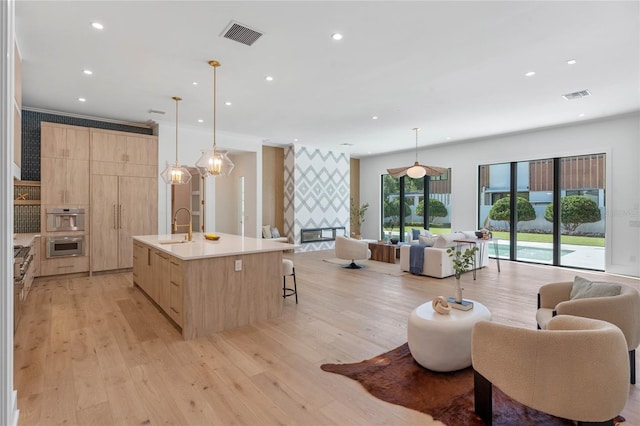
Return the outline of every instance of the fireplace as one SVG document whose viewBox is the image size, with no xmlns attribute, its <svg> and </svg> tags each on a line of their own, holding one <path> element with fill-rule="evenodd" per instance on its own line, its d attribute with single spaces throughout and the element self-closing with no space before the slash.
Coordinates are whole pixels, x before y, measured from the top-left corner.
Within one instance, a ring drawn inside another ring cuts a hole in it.
<svg viewBox="0 0 640 426">
<path fill-rule="evenodd" d="M 324 228 L 317 228 L 301 229 L 301 243 L 322 242 L 330 241 L 334 241 L 337 236 L 345 236 L 345 227 L 326 227 Z"/>
</svg>

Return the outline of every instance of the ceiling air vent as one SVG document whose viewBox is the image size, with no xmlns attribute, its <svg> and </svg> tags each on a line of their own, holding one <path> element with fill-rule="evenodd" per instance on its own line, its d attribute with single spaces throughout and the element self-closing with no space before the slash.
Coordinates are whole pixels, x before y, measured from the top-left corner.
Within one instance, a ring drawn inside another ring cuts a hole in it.
<svg viewBox="0 0 640 426">
<path fill-rule="evenodd" d="M 225 38 L 236 41 L 245 45 L 250 46 L 262 36 L 263 34 L 248 27 L 244 25 L 232 21 L 223 31 L 222 36 Z"/>
<path fill-rule="evenodd" d="M 587 90 L 583 90 L 581 91 L 575 92 L 563 95 L 562 96 L 564 99 L 569 100 L 577 99 L 589 96 L 592 94 Z"/>
</svg>

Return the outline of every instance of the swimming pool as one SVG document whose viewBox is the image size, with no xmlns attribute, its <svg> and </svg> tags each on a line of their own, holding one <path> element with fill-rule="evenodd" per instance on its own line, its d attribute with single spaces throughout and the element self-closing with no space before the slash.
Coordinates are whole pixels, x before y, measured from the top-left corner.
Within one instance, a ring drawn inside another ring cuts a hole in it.
<svg viewBox="0 0 640 426">
<path fill-rule="evenodd" d="M 536 247 L 517 245 L 516 258 L 523 260 L 525 259 L 534 261 L 545 262 L 551 262 L 553 258 L 553 249 L 551 248 Z M 498 253 L 500 258 L 509 258 L 510 246 L 501 244 L 498 247 Z M 575 250 L 562 249 L 561 252 L 561 256 L 574 252 Z M 495 257 L 495 248 L 491 246 L 489 253 L 490 256 Z"/>
</svg>

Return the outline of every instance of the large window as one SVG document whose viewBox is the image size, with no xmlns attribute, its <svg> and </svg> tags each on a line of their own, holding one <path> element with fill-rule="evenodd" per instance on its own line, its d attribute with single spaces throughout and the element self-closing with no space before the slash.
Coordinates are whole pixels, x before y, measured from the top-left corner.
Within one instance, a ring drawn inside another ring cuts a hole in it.
<svg viewBox="0 0 640 426">
<path fill-rule="evenodd" d="M 406 231 L 413 229 L 429 229 L 433 232 L 440 233 L 450 232 L 450 207 L 451 192 L 450 177 L 451 173 L 449 169 L 445 174 L 435 177 L 426 177 L 419 179 L 413 179 L 408 177 L 394 178 L 389 175 L 382 175 L 382 192 L 381 197 L 382 213 L 381 234 L 384 239 L 392 238 L 403 241 Z M 426 204 L 425 200 L 430 200 Z"/>
<path fill-rule="evenodd" d="M 604 270 L 604 240 L 605 234 L 604 211 L 604 199 L 605 189 L 604 170 L 605 158 L 604 154 L 591 155 L 486 165 L 479 166 L 479 226 L 490 229 L 494 236 L 500 239 L 499 256 L 506 259 L 600 270 Z"/>
</svg>

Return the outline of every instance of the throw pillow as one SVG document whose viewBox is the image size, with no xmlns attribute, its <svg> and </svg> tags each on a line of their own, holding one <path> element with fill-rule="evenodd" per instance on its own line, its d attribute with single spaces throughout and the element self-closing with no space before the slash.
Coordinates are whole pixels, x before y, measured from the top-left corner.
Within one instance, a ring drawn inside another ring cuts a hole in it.
<svg viewBox="0 0 640 426">
<path fill-rule="evenodd" d="M 571 300 L 575 299 L 597 297 L 615 296 L 620 294 L 621 290 L 621 286 L 616 284 L 601 282 L 592 282 L 584 278 L 575 275 L 570 297 Z"/>
<path fill-rule="evenodd" d="M 426 245 L 430 247 L 433 247 L 436 242 L 438 238 L 438 236 L 437 235 L 433 236 L 426 236 L 420 235 L 418 238 L 420 244 Z"/>
<path fill-rule="evenodd" d="M 266 225 L 262 227 L 262 237 L 266 239 L 267 238 L 272 238 L 271 229 L 270 225 Z"/>
<path fill-rule="evenodd" d="M 274 238 L 280 238 L 280 234 L 278 229 L 277 228 L 272 226 L 270 229 L 271 233 L 271 237 Z"/>
<path fill-rule="evenodd" d="M 429 233 L 431 232 L 425 229 L 421 229 L 419 234 L 423 236 L 432 236 L 435 234 Z"/>
<path fill-rule="evenodd" d="M 447 235 L 442 235 L 438 236 L 433 246 L 433 247 L 438 248 L 445 248 L 454 247 L 456 244 L 453 239 L 458 239 L 463 238 L 459 236 L 455 236 L 455 234 L 449 234 Z"/>
<path fill-rule="evenodd" d="M 418 229 L 413 229 L 411 230 L 412 234 L 412 240 L 415 240 L 419 239 L 420 234 L 420 230 Z"/>
</svg>

